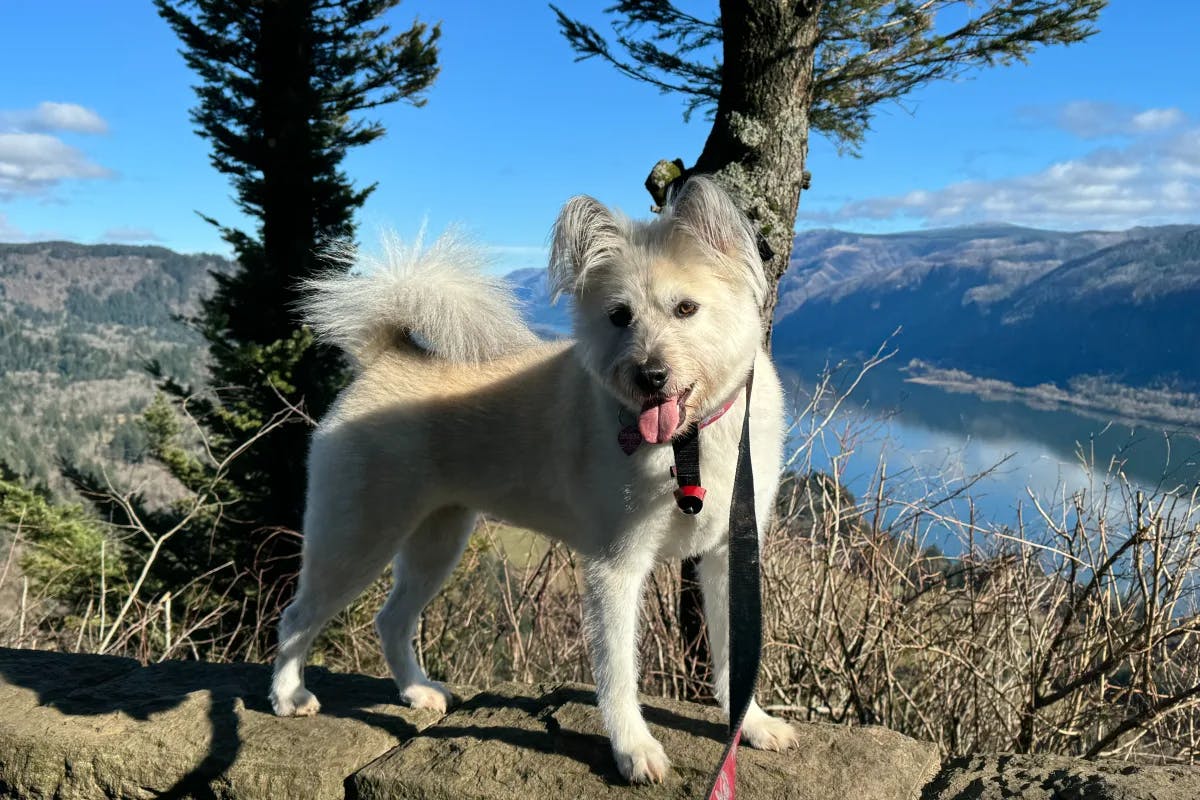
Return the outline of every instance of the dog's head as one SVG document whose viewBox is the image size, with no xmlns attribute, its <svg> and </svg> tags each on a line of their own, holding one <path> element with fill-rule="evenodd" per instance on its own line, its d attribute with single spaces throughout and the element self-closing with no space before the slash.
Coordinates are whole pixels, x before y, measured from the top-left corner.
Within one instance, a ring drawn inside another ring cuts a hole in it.
<svg viewBox="0 0 1200 800">
<path fill-rule="evenodd" d="M 550 263 L 551 278 L 557 294 L 569 294 L 573 300 L 577 350 L 587 370 L 637 416 L 642 435 L 649 443 L 663 442 L 720 407 L 744 381 L 762 336 L 761 309 L 767 286 L 752 227 L 727 194 L 708 178 L 690 178 L 659 218 L 643 223 L 629 221 L 588 196 L 573 197 L 564 207 L 555 226 Z"/>
</svg>

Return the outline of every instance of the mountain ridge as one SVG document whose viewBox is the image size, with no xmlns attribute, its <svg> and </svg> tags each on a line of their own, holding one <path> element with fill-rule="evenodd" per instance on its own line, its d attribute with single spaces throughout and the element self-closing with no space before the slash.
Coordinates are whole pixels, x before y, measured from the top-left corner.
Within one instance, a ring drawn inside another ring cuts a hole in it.
<svg viewBox="0 0 1200 800">
<path fill-rule="evenodd" d="M 1200 386 L 1200 357 L 1182 342 L 1198 332 L 1194 309 L 1200 307 L 1200 226 L 1176 225 L 1114 232 L 1051 232 L 1018 228 L 1001 237 L 993 227 L 974 237 L 969 229 L 888 235 L 892 250 L 881 261 L 855 234 L 843 239 L 859 249 L 840 282 L 819 279 L 830 258 L 828 247 L 812 249 L 813 242 L 801 234 L 792 266 L 781 285 L 781 309 L 776 318 L 774 343 L 777 354 L 802 349 L 842 353 L 872 352 L 897 329 L 901 331 L 895 342 L 903 359 L 917 358 L 935 365 L 1023 385 L 1051 382 L 1063 386 L 1080 375 L 1102 375 L 1134 387 L 1173 386 L 1194 390 Z"/>
<path fill-rule="evenodd" d="M 934 366 L 1024 385 L 1051 383 L 1065 387 L 1079 376 L 1098 376 L 1134 387 L 1200 390 L 1200 358 L 1186 342 L 1200 332 L 1193 309 L 1200 308 L 1200 225 L 1141 226 L 1122 231 L 1058 231 L 997 223 L 884 234 L 861 234 L 828 228 L 798 233 L 789 269 L 780 284 L 773 343 L 777 358 L 789 359 L 799 352 L 840 356 L 873 352 L 894 333 L 903 362 L 913 357 Z M 549 306 L 544 270 L 526 269 L 510 274 L 534 327 L 562 335 L 569 326 L 569 309 Z"/>
<path fill-rule="evenodd" d="M 898 329 L 899 364 L 916 359 L 934 370 L 954 370 L 1027 388 L 1049 383 L 1069 391 L 1081 376 L 1104 379 L 1090 384 L 1200 391 L 1200 348 L 1194 347 L 1200 298 L 1200 225 L 1179 225 L 1112 231 L 1060 232 L 998 223 L 887 234 L 863 234 L 827 229 L 798 233 L 789 270 L 781 281 L 773 347 L 779 360 L 872 353 Z M 230 270 L 230 261 L 211 254 L 182 255 L 160 246 L 86 244 L 55 241 L 0 245 L 0 418 L 0 457 L 25 470 L 52 474 L 54 455 L 82 446 L 81 431 L 88 430 L 86 453 L 117 449 L 137 461 L 137 433 L 131 421 L 154 389 L 142 366 L 149 357 L 163 361 L 167 372 L 202 383 L 205 354 L 199 335 L 180 320 L 194 314 L 214 284 L 210 272 Z M 507 275 L 532 327 L 545 337 L 567 336 L 571 325 L 569 300 L 553 303 L 545 269 L 527 268 Z"/>
</svg>

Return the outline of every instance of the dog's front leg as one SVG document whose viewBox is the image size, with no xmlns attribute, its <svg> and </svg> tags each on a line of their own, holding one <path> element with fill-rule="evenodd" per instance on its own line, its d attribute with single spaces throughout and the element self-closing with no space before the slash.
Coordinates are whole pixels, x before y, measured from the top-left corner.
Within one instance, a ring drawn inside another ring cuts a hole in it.
<svg viewBox="0 0 1200 800">
<path fill-rule="evenodd" d="M 703 555 L 699 568 L 714 676 L 714 694 L 727 717 L 730 711 L 729 678 L 728 583 L 729 572 L 727 547 L 722 547 Z M 796 730 L 786 722 L 766 714 L 752 697 L 744 719 L 742 728 L 743 740 L 757 749 L 784 750 L 797 744 Z"/>
<path fill-rule="evenodd" d="M 651 734 L 642 716 L 638 701 L 637 626 L 643 584 L 652 565 L 624 558 L 617 560 L 600 559 L 586 563 L 584 608 L 585 626 L 597 688 L 598 704 L 611 741 L 614 756 L 621 774 L 632 783 L 661 782 L 669 771 L 669 761 L 662 746 Z"/>
</svg>

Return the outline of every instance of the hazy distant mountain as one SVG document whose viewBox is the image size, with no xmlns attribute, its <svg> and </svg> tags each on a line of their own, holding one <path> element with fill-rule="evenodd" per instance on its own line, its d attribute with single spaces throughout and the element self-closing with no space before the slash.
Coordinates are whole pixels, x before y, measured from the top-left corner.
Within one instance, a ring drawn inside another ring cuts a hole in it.
<svg viewBox="0 0 1200 800">
<path fill-rule="evenodd" d="M 823 296 L 842 297 L 871 285 L 909 285 L 936 269 L 979 271 L 987 274 L 979 291 L 971 296 L 973 302 L 987 303 L 1071 260 L 1125 240 L 1132 232 L 1097 232 L 1065 233 L 993 224 L 884 235 L 868 235 L 825 230 L 807 232 L 797 235 L 790 267 L 781 283 L 777 323 L 807 301 Z"/>
<path fill-rule="evenodd" d="M 917 358 L 942 366 L 1025 385 L 1064 381 L 1078 374 L 1103 374 L 1133 386 L 1166 383 L 1194 389 L 1200 386 L 1200 352 L 1194 345 L 1200 326 L 1200 226 L 1172 226 L 1111 233 L 1059 233 L 1011 227 L 966 228 L 884 236 L 841 235 L 834 241 L 827 232 L 798 237 L 797 255 L 781 289 L 782 300 L 775 330 L 775 350 L 782 355 L 800 348 L 841 352 L 873 351 L 893 330 L 902 329 L 896 342 L 903 360 Z M 829 245 L 813 247 L 812 239 L 824 239 Z"/>
<path fill-rule="evenodd" d="M 1200 391 L 1200 252 L 1200 226 L 1172 226 L 1112 232 L 1058 232 L 994 224 L 884 235 L 864 235 L 831 230 L 810 231 L 797 236 L 790 268 L 781 283 L 774 338 L 775 354 L 784 359 L 799 352 L 842 355 L 873 351 L 897 329 L 901 363 L 914 357 L 939 366 L 1026 385 L 1047 382 L 1063 384 L 1073 376 L 1102 374 L 1137 387 L 1164 383 Z M 544 270 L 522 270 L 512 275 L 536 325 L 561 331 L 570 327 L 566 312 L 546 305 Z"/>
<path fill-rule="evenodd" d="M 514 271 L 505 276 L 507 281 L 513 286 L 514 292 L 523 305 L 523 310 L 530 326 L 544 338 L 554 338 L 562 336 L 571 328 L 570 305 L 566 297 L 560 298 L 556 304 L 552 302 L 547 270 L 543 268 L 527 268 Z"/>
</svg>

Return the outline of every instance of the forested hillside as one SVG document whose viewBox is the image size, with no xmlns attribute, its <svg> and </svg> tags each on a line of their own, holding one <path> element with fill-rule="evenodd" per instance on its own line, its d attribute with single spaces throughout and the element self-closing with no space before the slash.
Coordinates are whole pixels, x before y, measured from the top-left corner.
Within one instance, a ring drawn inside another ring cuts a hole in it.
<svg viewBox="0 0 1200 800">
<path fill-rule="evenodd" d="M 215 255 L 181 255 L 164 248 L 46 242 L 27 244 L 0 244 L 0 460 L 19 473 L 62 487 L 57 478 L 57 459 L 103 466 L 129 476 L 140 474 L 142 436 L 136 417 L 153 395 L 153 382 L 145 367 L 156 360 L 165 372 L 190 383 L 204 379 L 204 352 L 199 336 L 181 319 L 197 312 L 200 298 L 212 289 L 211 271 L 229 270 L 228 261 Z"/>
</svg>

